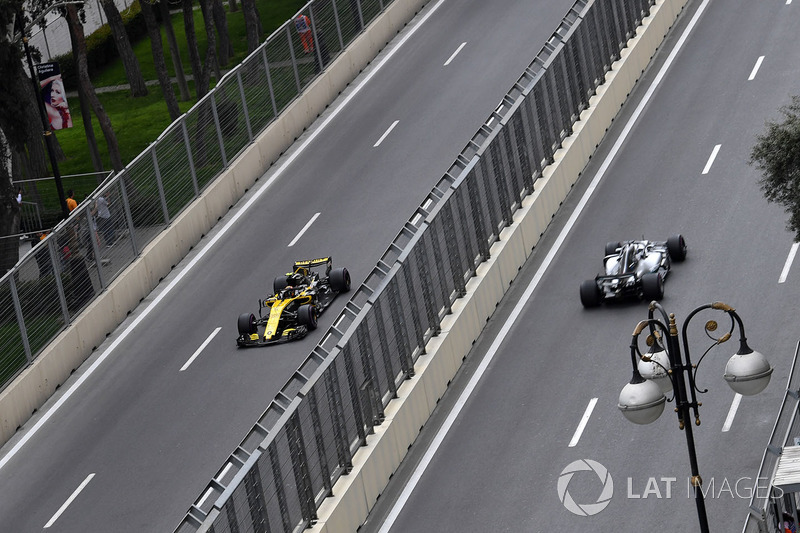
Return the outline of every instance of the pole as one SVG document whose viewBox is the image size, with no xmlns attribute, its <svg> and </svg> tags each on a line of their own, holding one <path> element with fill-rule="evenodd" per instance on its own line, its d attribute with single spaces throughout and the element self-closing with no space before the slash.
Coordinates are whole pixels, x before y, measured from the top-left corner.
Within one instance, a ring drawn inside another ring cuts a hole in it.
<svg viewBox="0 0 800 533">
<path fill-rule="evenodd" d="M 40 117 L 42 121 L 43 133 L 55 181 L 63 218 L 64 219 L 68 218 L 69 212 L 67 205 L 62 182 L 55 153 L 55 149 L 52 134 L 41 94 L 41 90 L 38 84 L 38 78 L 35 73 L 30 52 L 28 45 L 28 38 L 25 32 L 22 11 L 18 16 L 20 23 L 20 29 L 22 33 L 22 40 L 30 72 L 31 79 L 39 108 Z"/>
<path fill-rule="evenodd" d="M 688 402 L 683 373 L 686 370 L 681 353 L 677 327 L 675 321 L 674 315 L 669 316 L 669 354 L 672 371 L 676 378 L 675 394 L 678 405 L 678 413 L 680 424 L 680 428 L 685 430 L 687 445 L 692 473 L 691 482 L 694 489 L 694 493 L 701 533 L 710 533 L 702 489 L 702 479 L 699 472 L 691 421 L 690 420 L 690 406 Z"/>
</svg>

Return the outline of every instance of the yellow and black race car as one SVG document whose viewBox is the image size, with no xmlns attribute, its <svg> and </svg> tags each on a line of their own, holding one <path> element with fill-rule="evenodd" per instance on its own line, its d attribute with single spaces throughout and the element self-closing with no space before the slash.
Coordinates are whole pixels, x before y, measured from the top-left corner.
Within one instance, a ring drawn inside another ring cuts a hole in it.
<svg viewBox="0 0 800 533">
<path fill-rule="evenodd" d="M 241 347 L 262 346 L 301 339 L 310 331 L 316 329 L 318 316 L 328 307 L 339 293 L 349 292 L 351 281 L 347 268 L 332 268 L 332 257 L 295 262 L 292 272 L 276 277 L 273 284 L 274 295 L 259 301 L 258 319 L 253 313 L 239 315 L 237 345 Z M 267 313 L 262 314 L 262 309 L 268 309 Z M 324 275 L 320 272 L 324 267 Z"/>
</svg>

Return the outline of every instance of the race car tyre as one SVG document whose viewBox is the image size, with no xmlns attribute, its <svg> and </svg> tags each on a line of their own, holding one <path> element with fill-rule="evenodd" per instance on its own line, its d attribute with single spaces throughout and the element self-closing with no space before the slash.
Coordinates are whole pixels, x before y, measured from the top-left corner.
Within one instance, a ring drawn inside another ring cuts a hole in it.
<svg viewBox="0 0 800 533">
<path fill-rule="evenodd" d="M 612 255 L 617 253 L 617 249 L 620 248 L 621 244 L 620 242 L 608 242 L 605 247 L 605 255 Z"/>
<path fill-rule="evenodd" d="M 246 313 L 239 316 L 237 326 L 238 324 L 238 331 L 240 335 L 249 335 L 257 332 L 256 319 L 253 313 Z"/>
<path fill-rule="evenodd" d="M 587 308 L 600 306 L 602 300 L 600 290 L 595 280 L 585 280 L 580 287 L 580 296 L 582 305 Z"/>
<path fill-rule="evenodd" d="M 348 270 L 346 268 L 342 267 L 331 270 L 329 277 L 330 286 L 334 291 L 342 293 L 348 292 L 350 290 L 351 280 Z"/>
<path fill-rule="evenodd" d="M 273 288 L 274 294 L 277 294 L 288 286 L 287 276 L 283 275 L 284 276 L 277 276 L 274 280 L 273 284 Z"/>
<path fill-rule="evenodd" d="M 667 248 L 671 259 L 678 262 L 682 261 L 685 259 L 687 251 L 687 247 L 683 236 L 679 234 L 671 237 L 667 240 Z"/>
<path fill-rule="evenodd" d="M 643 297 L 646 301 L 661 300 L 664 295 L 664 287 L 663 278 L 660 272 L 653 272 L 645 274 L 642 278 L 642 289 Z"/>
<path fill-rule="evenodd" d="M 297 312 L 297 316 L 299 324 L 307 327 L 308 330 L 315 330 L 317 327 L 317 311 L 315 306 L 311 304 L 306 304 L 299 307 Z"/>
</svg>

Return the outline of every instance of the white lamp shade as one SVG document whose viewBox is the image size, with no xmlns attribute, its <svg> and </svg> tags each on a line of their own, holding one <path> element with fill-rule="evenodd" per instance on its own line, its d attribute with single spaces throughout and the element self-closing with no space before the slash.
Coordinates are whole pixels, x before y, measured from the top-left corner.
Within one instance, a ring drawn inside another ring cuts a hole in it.
<svg viewBox="0 0 800 533">
<path fill-rule="evenodd" d="M 735 392 L 745 396 L 756 395 L 765 389 L 769 383 L 773 369 L 764 355 L 758 352 L 754 351 L 750 353 L 742 354 L 737 353 L 730 358 L 725 368 L 724 378 Z"/>
<path fill-rule="evenodd" d="M 645 380 L 643 382 L 637 383 L 628 383 L 622 390 L 619 396 L 618 408 L 622 411 L 623 415 L 631 422 L 642 425 L 651 423 L 659 417 L 664 409 L 666 398 L 658 384 L 653 381 Z"/>
</svg>

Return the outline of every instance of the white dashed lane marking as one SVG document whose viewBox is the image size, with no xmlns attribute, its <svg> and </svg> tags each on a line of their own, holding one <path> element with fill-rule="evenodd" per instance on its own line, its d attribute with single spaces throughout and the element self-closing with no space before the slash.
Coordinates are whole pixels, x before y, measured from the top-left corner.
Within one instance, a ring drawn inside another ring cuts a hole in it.
<svg viewBox="0 0 800 533">
<path fill-rule="evenodd" d="M 444 64 L 443 66 L 448 66 L 454 59 L 464 47 L 467 43 L 463 42 L 453 53 Z"/>
</svg>

